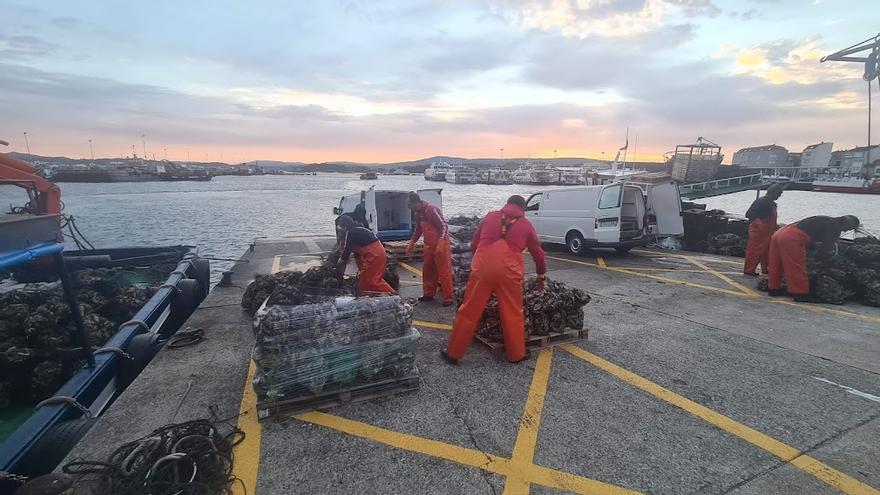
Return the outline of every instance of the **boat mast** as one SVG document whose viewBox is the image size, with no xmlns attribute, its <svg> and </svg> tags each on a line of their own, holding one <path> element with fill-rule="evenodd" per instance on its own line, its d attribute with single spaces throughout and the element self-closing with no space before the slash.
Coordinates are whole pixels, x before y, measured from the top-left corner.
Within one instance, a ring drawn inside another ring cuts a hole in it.
<svg viewBox="0 0 880 495">
<path fill-rule="evenodd" d="M 866 159 L 862 170 L 864 178 L 869 181 L 873 176 L 873 164 L 871 160 L 871 146 L 872 138 L 871 134 L 872 118 L 872 96 L 871 85 L 873 80 L 878 80 L 878 87 L 880 87 L 880 81 L 878 77 L 880 73 L 880 34 L 844 49 L 820 58 L 820 64 L 829 61 L 858 62 L 865 64 L 863 78 L 868 84 L 868 105 Z M 864 51 L 871 51 L 865 56 L 852 56 Z"/>
</svg>

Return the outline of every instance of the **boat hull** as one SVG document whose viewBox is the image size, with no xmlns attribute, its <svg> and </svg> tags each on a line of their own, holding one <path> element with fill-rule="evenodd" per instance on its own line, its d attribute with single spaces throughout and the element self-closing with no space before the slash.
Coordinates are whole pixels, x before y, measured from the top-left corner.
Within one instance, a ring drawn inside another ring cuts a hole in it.
<svg viewBox="0 0 880 495">
<path fill-rule="evenodd" d="M 862 194 L 880 194 L 880 185 L 875 184 L 874 186 L 865 187 L 841 186 L 814 184 L 813 185 L 813 191 L 820 192 L 834 192 L 839 193 Z"/>
</svg>

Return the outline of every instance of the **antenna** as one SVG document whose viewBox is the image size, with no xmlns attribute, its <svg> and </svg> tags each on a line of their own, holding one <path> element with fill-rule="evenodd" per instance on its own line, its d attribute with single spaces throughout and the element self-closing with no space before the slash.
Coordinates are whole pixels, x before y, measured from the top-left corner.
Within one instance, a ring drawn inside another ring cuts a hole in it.
<svg viewBox="0 0 880 495">
<path fill-rule="evenodd" d="M 31 153 L 29 145 L 28 137 L 28 133 L 25 131 L 23 133 L 26 144 L 26 148 L 29 156 Z"/>
</svg>

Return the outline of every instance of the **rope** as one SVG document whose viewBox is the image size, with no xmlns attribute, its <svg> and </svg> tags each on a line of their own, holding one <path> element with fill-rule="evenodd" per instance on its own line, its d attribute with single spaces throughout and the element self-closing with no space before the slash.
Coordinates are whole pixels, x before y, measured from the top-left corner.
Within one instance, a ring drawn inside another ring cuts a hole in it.
<svg viewBox="0 0 880 495">
<path fill-rule="evenodd" d="M 238 480 L 232 472 L 233 462 L 233 447 L 244 439 L 244 431 L 226 424 L 229 433 L 221 434 L 219 425 L 206 419 L 201 419 L 177 424 L 166 425 L 137 440 L 124 444 L 111 453 L 107 461 L 74 461 L 63 466 L 62 471 L 68 474 L 96 477 L 95 493 L 145 495 L 164 495 L 181 494 L 194 495 L 228 493 L 232 483 Z"/>
<path fill-rule="evenodd" d="M 81 404 L 75 398 L 67 396 L 55 396 L 46 399 L 38 403 L 35 407 L 36 410 L 46 405 L 59 404 L 68 404 L 73 406 L 83 413 L 83 415 L 88 418 L 92 417 L 91 411 Z"/>
<path fill-rule="evenodd" d="M 185 347 L 195 345 L 205 340 L 204 331 L 202 328 L 195 328 L 187 327 L 186 329 L 178 332 L 168 339 L 168 340 L 165 346 L 172 349 Z"/>
<path fill-rule="evenodd" d="M 92 351 L 96 354 L 108 352 L 112 352 L 117 354 L 126 359 L 133 360 L 132 356 L 122 349 L 118 347 L 102 347 Z"/>
<path fill-rule="evenodd" d="M 130 324 L 136 324 L 141 327 L 143 327 L 148 333 L 151 329 L 151 327 L 145 322 L 141 320 L 129 320 L 122 324 L 117 328 L 121 330 L 124 327 Z"/>
</svg>

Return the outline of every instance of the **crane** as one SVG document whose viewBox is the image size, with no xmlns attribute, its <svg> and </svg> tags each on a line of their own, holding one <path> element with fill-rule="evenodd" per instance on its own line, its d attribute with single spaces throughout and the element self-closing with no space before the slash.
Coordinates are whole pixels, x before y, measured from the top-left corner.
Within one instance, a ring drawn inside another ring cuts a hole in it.
<svg viewBox="0 0 880 495">
<path fill-rule="evenodd" d="M 28 162 L 0 152 L 0 183 L 13 184 L 26 190 L 30 200 L 25 205 L 13 208 L 12 213 L 21 214 L 44 215 L 59 215 L 60 222 L 61 204 L 60 189 L 52 182 L 36 174 L 36 167 Z M 0 144 L 8 146 L 8 142 L 0 140 Z"/>
</svg>

